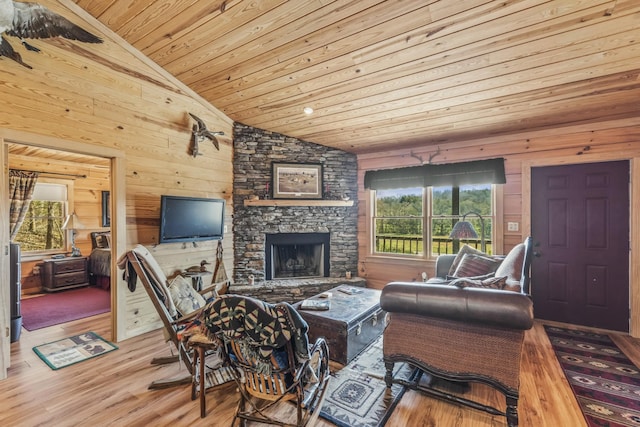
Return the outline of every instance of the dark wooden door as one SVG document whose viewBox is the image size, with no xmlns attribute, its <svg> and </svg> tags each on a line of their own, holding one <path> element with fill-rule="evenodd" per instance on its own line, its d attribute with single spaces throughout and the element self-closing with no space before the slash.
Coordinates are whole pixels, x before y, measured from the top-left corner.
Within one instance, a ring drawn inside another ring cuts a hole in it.
<svg viewBox="0 0 640 427">
<path fill-rule="evenodd" d="M 531 175 L 531 226 L 535 255 L 532 265 L 532 293 L 536 318 L 621 331 L 629 331 L 629 161 L 609 162 L 533 168 Z"/>
</svg>

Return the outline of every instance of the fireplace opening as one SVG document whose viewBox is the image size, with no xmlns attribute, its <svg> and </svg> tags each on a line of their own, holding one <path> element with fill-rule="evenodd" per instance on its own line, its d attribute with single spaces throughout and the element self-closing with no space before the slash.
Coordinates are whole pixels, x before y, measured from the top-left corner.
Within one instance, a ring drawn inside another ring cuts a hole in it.
<svg viewBox="0 0 640 427">
<path fill-rule="evenodd" d="M 280 233 L 266 235 L 265 250 L 265 275 L 267 280 L 277 279 L 300 278 L 329 277 L 329 245 L 330 241 L 329 233 Z"/>
</svg>

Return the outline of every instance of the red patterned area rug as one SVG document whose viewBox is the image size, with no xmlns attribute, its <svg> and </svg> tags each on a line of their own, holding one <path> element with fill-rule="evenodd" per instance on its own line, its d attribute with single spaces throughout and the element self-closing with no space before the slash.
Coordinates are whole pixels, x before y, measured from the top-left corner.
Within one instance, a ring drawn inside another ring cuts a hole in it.
<svg viewBox="0 0 640 427">
<path fill-rule="evenodd" d="M 608 335 L 578 330 L 573 330 L 544 325 L 545 329 L 560 364 L 579 404 L 589 427 L 640 426 L 640 371 L 615 344 Z"/>
<path fill-rule="evenodd" d="M 27 330 L 31 331 L 103 313 L 110 311 L 110 291 L 92 287 L 88 287 L 52 293 L 20 300 L 23 327 Z"/>
</svg>

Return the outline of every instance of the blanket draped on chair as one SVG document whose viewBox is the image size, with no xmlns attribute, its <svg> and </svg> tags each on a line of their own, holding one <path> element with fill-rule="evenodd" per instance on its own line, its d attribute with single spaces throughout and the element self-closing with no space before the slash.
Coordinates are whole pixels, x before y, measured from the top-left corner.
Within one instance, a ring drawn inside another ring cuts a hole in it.
<svg viewBox="0 0 640 427">
<path fill-rule="evenodd" d="M 263 367 L 267 374 L 271 366 L 269 360 L 274 350 L 285 346 L 287 342 L 293 339 L 294 356 L 299 364 L 309 359 L 309 354 L 307 334 L 308 326 L 296 310 L 288 303 L 271 304 L 255 299 L 228 294 L 222 296 L 206 305 L 198 318 L 211 338 L 221 335 L 228 339 L 242 339 L 249 340 L 251 344 L 259 345 L 259 358 L 264 360 Z"/>
</svg>

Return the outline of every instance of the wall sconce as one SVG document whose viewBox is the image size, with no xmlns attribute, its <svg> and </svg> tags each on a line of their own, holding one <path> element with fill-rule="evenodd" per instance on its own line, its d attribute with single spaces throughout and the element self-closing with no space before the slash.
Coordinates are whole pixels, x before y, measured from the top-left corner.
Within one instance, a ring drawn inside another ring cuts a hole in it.
<svg viewBox="0 0 640 427">
<path fill-rule="evenodd" d="M 71 232 L 72 251 L 71 256 L 73 257 L 77 257 L 81 256 L 81 252 L 75 245 L 75 241 L 76 229 L 81 229 L 85 228 L 83 224 L 79 221 L 78 217 L 74 212 L 67 216 L 64 223 L 62 227 L 63 230 L 70 230 Z"/>
<path fill-rule="evenodd" d="M 484 235 L 485 233 L 485 227 L 484 218 L 479 214 L 475 212 L 468 212 L 462 216 L 462 220 L 457 222 L 454 226 L 451 232 L 449 237 L 452 239 L 461 240 L 473 239 L 477 239 L 478 235 L 474 227 L 470 222 L 465 220 L 467 215 L 476 215 L 480 219 L 481 227 L 481 248 L 482 252 L 486 252 L 486 244 Z"/>
</svg>

